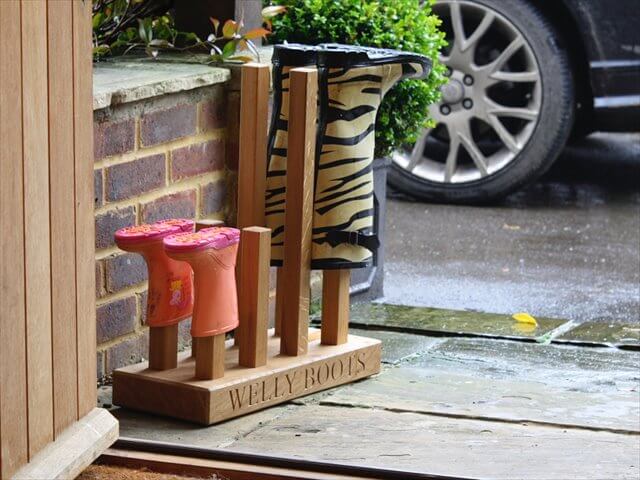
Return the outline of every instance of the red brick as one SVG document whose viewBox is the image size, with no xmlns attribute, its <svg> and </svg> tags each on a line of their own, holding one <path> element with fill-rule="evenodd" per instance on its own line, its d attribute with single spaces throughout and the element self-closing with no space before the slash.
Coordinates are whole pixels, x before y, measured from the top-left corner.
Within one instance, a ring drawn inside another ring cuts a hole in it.
<svg viewBox="0 0 640 480">
<path fill-rule="evenodd" d="M 227 192 L 226 183 L 223 179 L 218 181 L 202 186 L 202 215 L 205 216 L 219 212 L 223 209 L 225 205 Z"/>
<path fill-rule="evenodd" d="M 99 260 L 95 262 L 95 272 L 96 294 L 96 298 L 101 298 L 106 294 L 105 283 L 104 267 L 101 261 Z"/>
<path fill-rule="evenodd" d="M 106 169 L 106 197 L 107 201 L 114 201 L 126 199 L 158 188 L 165 185 L 165 154 L 157 154 L 121 164 L 115 165 Z"/>
<path fill-rule="evenodd" d="M 141 217 L 142 223 L 151 223 L 160 220 L 171 218 L 186 218 L 193 219 L 195 215 L 196 193 L 194 189 L 164 196 L 141 206 Z"/>
<path fill-rule="evenodd" d="M 135 331 L 136 321 L 136 299 L 134 295 L 126 298 L 117 300 L 97 307 L 96 312 L 96 335 L 98 344 L 111 340 L 131 332 Z"/>
<path fill-rule="evenodd" d="M 114 245 L 114 235 L 117 230 L 124 227 L 134 225 L 136 221 L 135 208 L 130 206 L 123 209 L 117 209 L 101 214 L 95 216 L 95 248 L 98 249 L 106 248 Z"/>
<path fill-rule="evenodd" d="M 225 163 L 228 168 L 237 172 L 238 167 L 239 149 L 239 117 L 240 101 L 238 92 L 229 93 L 227 104 L 227 141 L 225 149 Z"/>
<path fill-rule="evenodd" d="M 222 169 L 224 164 L 224 142 L 220 140 L 209 141 L 180 148 L 172 151 L 172 180 L 174 181 L 189 177 Z"/>
<path fill-rule="evenodd" d="M 106 283 L 106 291 L 110 293 L 114 293 L 130 286 L 136 285 L 148 279 L 146 263 L 141 255 L 132 253 L 126 253 L 121 255 L 110 257 L 104 260 Z"/>
<path fill-rule="evenodd" d="M 125 340 L 109 348 L 106 353 L 106 374 L 111 373 L 114 369 L 139 362 L 148 357 L 148 330 L 142 334 Z"/>
<path fill-rule="evenodd" d="M 225 127 L 225 121 L 227 105 L 224 97 L 220 97 L 219 99 L 205 101 L 201 103 L 200 126 L 201 131 L 208 131 Z"/>
<path fill-rule="evenodd" d="M 103 205 L 103 189 L 102 170 L 94 171 L 94 208 L 97 208 Z"/>
<path fill-rule="evenodd" d="M 138 294 L 138 299 L 140 308 L 141 316 L 140 321 L 141 319 L 141 324 L 145 324 L 146 323 L 147 315 L 147 306 L 148 292 L 146 289 L 145 291 Z"/>
<path fill-rule="evenodd" d="M 135 141 L 135 124 L 134 119 L 128 119 L 126 120 L 116 121 L 94 122 L 94 160 L 99 160 L 106 157 L 125 153 L 134 149 Z"/>
<path fill-rule="evenodd" d="M 98 382 L 102 383 L 106 374 L 105 371 L 105 353 L 101 351 L 98 351 L 96 357 L 96 366 L 97 370 L 96 370 Z"/>
<path fill-rule="evenodd" d="M 148 146 L 171 141 L 186 136 L 195 134 L 196 126 L 196 104 L 184 104 L 173 107 L 145 114 L 141 117 L 140 130 L 141 142 L 143 146 Z"/>
</svg>

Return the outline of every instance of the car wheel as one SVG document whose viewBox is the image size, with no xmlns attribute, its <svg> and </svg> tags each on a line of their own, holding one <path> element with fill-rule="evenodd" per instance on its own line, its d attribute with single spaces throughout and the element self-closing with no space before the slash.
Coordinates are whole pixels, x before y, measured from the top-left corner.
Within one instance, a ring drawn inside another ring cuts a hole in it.
<svg viewBox="0 0 640 480">
<path fill-rule="evenodd" d="M 574 117 L 574 97 L 573 80 L 568 58 L 557 33 L 539 12 L 525 0 L 439 0 L 434 6 L 434 11 L 442 20 L 449 44 L 442 52 L 442 60 L 448 69 L 449 82 L 441 88 L 442 100 L 430 108 L 430 113 L 437 123 L 436 128 L 424 130 L 415 144 L 398 149 L 393 153 L 388 182 L 396 189 L 428 201 L 456 203 L 482 203 L 499 198 L 535 179 L 549 168 L 562 149 L 571 131 Z"/>
</svg>

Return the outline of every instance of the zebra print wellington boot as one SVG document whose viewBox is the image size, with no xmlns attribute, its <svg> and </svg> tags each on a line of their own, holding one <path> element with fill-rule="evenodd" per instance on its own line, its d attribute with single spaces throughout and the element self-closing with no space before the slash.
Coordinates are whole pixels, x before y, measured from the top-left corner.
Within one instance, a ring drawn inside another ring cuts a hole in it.
<svg viewBox="0 0 640 480">
<path fill-rule="evenodd" d="M 374 190 L 372 166 L 375 142 L 375 124 L 377 111 L 384 96 L 392 86 L 404 78 L 426 78 L 432 65 L 427 57 L 400 51 L 333 44 L 323 44 L 318 50 L 319 86 L 319 126 L 316 157 L 313 228 L 312 269 L 345 269 L 366 267 L 374 260 L 379 243 L 377 236 Z"/>
<path fill-rule="evenodd" d="M 289 69 L 306 66 L 316 66 L 317 59 L 316 47 L 296 44 L 275 45 L 272 60 L 273 89 L 274 95 L 271 121 L 269 132 L 265 211 L 266 226 L 272 230 L 272 237 L 271 262 L 272 266 L 282 266 L 283 257 L 286 174 L 288 117 L 289 103 Z"/>
</svg>

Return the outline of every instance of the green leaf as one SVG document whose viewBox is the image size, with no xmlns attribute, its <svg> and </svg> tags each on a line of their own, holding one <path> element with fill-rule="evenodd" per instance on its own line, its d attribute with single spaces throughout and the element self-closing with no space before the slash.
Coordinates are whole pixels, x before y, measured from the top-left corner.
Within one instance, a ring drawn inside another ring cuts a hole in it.
<svg viewBox="0 0 640 480">
<path fill-rule="evenodd" d="M 229 19 L 224 24 L 222 29 L 223 37 L 223 38 L 228 39 L 229 39 L 233 38 L 236 33 L 238 26 L 237 22 L 233 20 Z"/>
<path fill-rule="evenodd" d="M 222 56 L 225 60 L 226 59 L 235 54 L 237 45 L 237 42 L 232 40 L 232 41 L 227 42 L 223 48 L 222 52 Z"/>
<path fill-rule="evenodd" d="M 232 56 L 227 58 L 227 60 L 234 61 L 239 61 L 243 63 L 247 63 L 253 61 L 253 57 L 244 55 L 239 55 L 237 56 Z"/>
<path fill-rule="evenodd" d="M 284 6 L 278 6 L 280 5 L 276 6 L 268 6 L 262 9 L 262 17 L 265 19 L 269 19 L 281 14 L 285 12 L 288 9 Z"/>
<path fill-rule="evenodd" d="M 210 21 L 212 24 L 213 28 L 213 32 L 214 36 L 217 36 L 217 33 L 219 28 L 220 22 L 218 19 L 211 17 L 210 16 Z"/>
<path fill-rule="evenodd" d="M 242 37 L 245 39 L 249 39 L 249 40 L 258 38 L 263 37 L 265 37 L 271 33 L 270 30 L 268 30 L 264 28 L 255 28 L 243 34 Z"/>
<path fill-rule="evenodd" d="M 93 14 L 92 22 L 92 26 L 93 30 L 97 29 L 103 22 L 105 18 L 105 14 L 101 13 L 103 12 L 99 12 L 94 15 Z"/>
<path fill-rule="evenodd" d="M 148 43 L 146 29 L 143 21 L 139 19 L 138 20 L 139 26 L 138 33 L 140 38 L 144 43 Z"/>
<path fill-rule="evenodd" d="M 152 47 L 159 47 L 166 48 L 173 47 L 173 45 L 166 40 L 160 39 L 155 39 L 151 41 L 148 45 Z"/>
<path fill-rule="evenodd" d="M 93 48 L 93 55 L 96 56 L 102 56 L 106 55 L 110 52 L 111 48 L 107 45 L 99 45 Z"/>
</svg>

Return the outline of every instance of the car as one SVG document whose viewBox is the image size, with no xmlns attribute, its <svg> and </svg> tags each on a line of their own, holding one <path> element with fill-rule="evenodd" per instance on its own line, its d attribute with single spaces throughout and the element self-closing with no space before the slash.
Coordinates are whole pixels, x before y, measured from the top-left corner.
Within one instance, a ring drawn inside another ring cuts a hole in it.
<svg viewBox="0 0 640 480">
<path fill-rule="evenodd" d="M 424 130 L 414 145 L 407 145 L 394 151 L 388 177 L 392 188 L 427 201 L 475 204 L 495 201 L 533 181 L 550 168 L 571 136 L 578 137 L 593 131 L 636 131 L 640 128 L 640 4 L 636 0 L 437 0 L 432 9 L 440 18 L 449 44 L 442 52 L 441 60 L 446 65 L 449 82 L 441 88 L 441 100 L 429 110 L 437 125 Z"/>
</svg>

